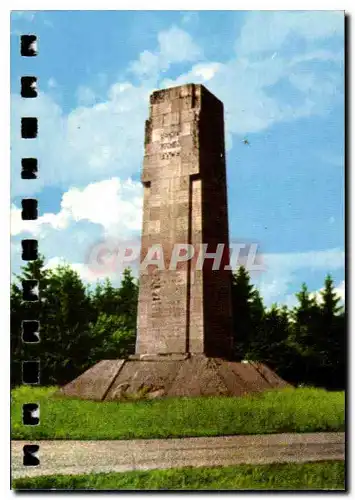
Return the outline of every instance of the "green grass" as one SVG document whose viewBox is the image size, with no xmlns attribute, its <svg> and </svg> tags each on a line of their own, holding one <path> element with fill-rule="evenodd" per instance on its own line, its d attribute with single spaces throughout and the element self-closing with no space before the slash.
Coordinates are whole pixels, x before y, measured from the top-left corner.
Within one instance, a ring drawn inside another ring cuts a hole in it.
<svg viewBox="0 0 355 500">
<path fill-rule="evenodd" d="M 344 462 L 338 461 L 297 464 L 279 464 L 252 466 L 244 465 L 225 467 L 182 468 L 178 469 L 143 471 L 135 471 L 123 473 L 105 473 L 82 475 L 45 476 L 33 478 L 24 478 L 13 480 L 13 489 L 85 489 L 108 490 L 215 490 L 219 489 L 224 490 L 262 489 L 267 490 L 300 490 L 333 489 L 344 490 L 345 474 Z"/>
<path fill-rule="evenodd" d="M 151 401 L 123 402 L 96 402 L 59 398 L 52 395 L 57 388 L 34 388 L 23 386 L 12 391 L 12 439 L 122 439 L 145 438 L 164 438 L 188 436 L 205 436 L 291 432 L 344 431 L 345 425 L 344 392 L 328 392 L 324 390 L 307 388 L 301 389 L 286 389 L 279 391 L 270 391 L 257 395 L 238 398 L 218 397 L 165 399 Z M 23 426 L 22 421 L 22 403 L 40 402 L 40 426 Z"/>
</svg>

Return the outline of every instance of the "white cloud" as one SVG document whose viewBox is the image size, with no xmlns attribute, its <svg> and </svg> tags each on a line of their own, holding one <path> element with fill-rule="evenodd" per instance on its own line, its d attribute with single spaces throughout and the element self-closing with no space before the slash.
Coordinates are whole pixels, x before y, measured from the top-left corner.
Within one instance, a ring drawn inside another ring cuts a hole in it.
<svg viewBox="0 0 355 500">
<path fill-rule="evenodd" d="M 296 32 L 308 42 L 320 40 L 335 33 L 342 35 L 342 15 L 318 12 L 316 19 L 313 14 L 292 12 L 260 13 L 254 12 L 248 14 L 238 40 L 239 53 L 226 62 L 206 61 L 193 64 L 190 70 L 173 80 L 164 78 L 164 73 L 172 64 L 191 62 L 203 57 L 202 50 L 187 32 L 175 26 L 158 34 L 157 39 L 157 48 L 154 52 L 145 51 L 129 67 L 140 78 L 140 82 L 134 85 L 125 79 L 111 85 L 105 98 L 95 103 L 95 93 L 88 87 L 79 87 L 78 92 L 80 106 L 66 114 L 51 96 L 41 92 L 37 99 L 22 99 L 17 95 L 12 96 L 12 195 L 28 195 L 38 192 L 45 186 L 55 185 L 67 189 L 70 185 L 84 186 L 93 180 L 98 181 L 114 175 L 124 178 L 138 171 L 143 157 L 144 122 L 148 114 L 148 98 L 153 89 L 190 82 L 203 83 L 224 102 L 227 146 L 231 147 L 233 136 L 262 131 L 278 122 L 294 120 L 328 111 L 342 89 L 342 76 L 339 70 L 343 55 L 338 51 L 322 50 L 313 46 L 290 54 L 283 51 L 283 44 L 287 37 Z M 39 137 L 33 141 L 21 141 L 19 124 L 21 116 L 37 116 L 39 120 Z M 32 156 L 39 158 L 39 178 L 34 182 L 20 179 L 21 157 Z M 280 97 L 277 91 L 271 92 L 274 86 L 285 81 L 297 89 L 298 97 L 291 103 Z M 334 70 L 323 70 L 321 64 L 310 68 L 309 63 L 330 61 L 334 66 Z M 264 56 L 264 49 L 269 46 L 272 51 Z M 313 22 L 315 26 L 314 32 L 309 28 Z M 260 29 L 264 22 L 267 30 Z"/>
<path fill-rule="evenodd" d="M 141 229 L 142 207 L 142 191 L 141 184 L 130 179 L 122 181 L 117 177 L 91 184 L 82 189 L 72 188 L 63 194 L 61 202 L 61 209 L 57 214 L 45 213 L 36 220 L 28 221 L 21 219 L 21 209 L 13 205 L 11 212 L 11 235 L 17 235 L 25 232 L 37 236 L 47 230 L 62 230 L 79 221 L 87 221 L 101 226 L 107 234 L 117 232 L 128 235 Z"/>
<path fill-rule="evenodd" d="M 241 135 L 260 132 L 279 122 L 296 120 L 300 118 L 324 113 L 329 110 L 342 85 L 341 77 L 338 73 L 324 72 L 305 73 L 302 65 L 293 66 L 291 71 L 289 58 L 280 56 L 273 59 L 268 58 L 257 62 L 252 62 L 247 59 L 236 59 L 224 64 L 218 63 L 208 63 L 207 68 L 213 68 L 214 72 L 208 75 L 208 89 L 224 102 L 226 128 L 226 132 L 233 135 Z M 197 83 L 205 83 L 206 79 L 199 65 L 195 65 L 188 73 L 181 75 L 174 80 L 168 79 L 163 80 L 160 87 L 177 85 L 193 81 Z M 288 82 L 299 90 L 298 99 L 291 103 L 278 96 L 276 91 L 271 94 L 272 87 L 283 81 Z"/>
<path fill-rule="evenodd" d="M 141 184 L 130 179 L 126 181 L 122 181 L 118 178 L 114 178 L 106 180 L 88 185 L 82 190 L 73 188 L 64 194 L 61 202 L 62 212 L 67 212 L 71 214 L 72 220 L 76 221 L 84 219 L 100 225 L 108 232 L 118 229 L 122 232 L 137 231 L 141 230 L 142 206 L 142 191 Z"/>
<path fill-rule="evenodd" d="M 313 50 L 315 51 L 305 52 L 293 57 L 290 60 L 290 67 L 291 67 L 300 63 L 312 62 L 316 61 L 317 62 L 323 61 L 328 62 L 342 63 L 344 57 L 343 52 L 324 50 Z"/>
<path fill-rule="evenodd" d="M 85 106 L 89 106 L 95 103 L 96 99 L 96 95 L 94 91 L 90 88 L 85 86 L 80 86 L 77 91 L 77 94 L 79 105 Z"/>
<path fill-rule="evenodd" d="M 336 292 L 342 300 L 343 301 L 345 302 L 345 296 L 346 292 L 345 291 L 345 280 L 344 280 L 338 284 L 335 289 Z"/>
<path fill-rule="evenodd" d="M 222 63 L 208 61 L 205 65 L 216 66 L 216 71 L 208 77 L 208 88 L 223 101 L 225 110 L 226 132 L 229 137 L 236 134 L 242 135 L 255 132 L 261 132 L 276 123 L 327 113 L 343 91 L 343 54 L 338 50 L 321 50 L 316 44 L 330 36 L 343 36 L 344 17 L 342 12 L 263 12 L 249 12 L 236 44 L 236 54 L 229 61 Z M 203 83 L 207 81 L 204 74 L 200 72 L 200 65 L 194 65 L 188 72 L 174 79 L 165 79 L 160 83 L 160 87 L 176 85 L 190 82 Z M 298 94 L 291 91 L 294 98 L 290 101 L 278 91 L 276 86 L 281 83 L 291 85 L 298 90 Z M 300 49 L 295 43 L 291 53 L 286 43 L 291 37 L 302 39 L 304 43 Z M 332 68 L 323 69 L 322 62 L 332 63 Z"/>
<path fill-rule="evenodd" d="M 110 277 L 116 284 L 119 280 L 123 268 L 111 260 L 109 256 L 100 256 L 100 250 L 117 252 L 119 242 L 128 241 L 138 244 L 142 221 L 142 191 L 141 184 L 130 179 L 123 181 L 117 178 L 106 180 L 91 184 L 82 189 L 72 188 L 63 194 L 60 210 L 56 213 L 45 213 L 34 221 L 22 221 L 20 208 L 13 206 L 11 211 L 12 257 L 12 272 L 19 272 L 21 254 L 20 241 L 23 237 L 34 237 L 39 240 L 39 250 L 46 258 L 46 262 L 49 267 L 68 261 L 79 273 L 84 280 L 90 282 L 103 277 Z"/>
<path fill-rule="evenodd" d="M 32 194 L 41 190 L 44 186 L 57 185 L 65 188 L 71 185 L 84 186 L 93 179 L 100 180 L 115 175 L 126 177 L 137 171 L 143 157 L 144 123 L 148 110 L 148 100 L 149 90 L 141 86 L 135 87 L 130 84 L 115 84 L 110 89 L 107 101 L 90 106 L 80 106 L 66 116 L 51 97 L 42 92 L 36 99 L 21 99 L 17 94 L 12 97 L 12 115 L 11 134 L 12 152 L 11 157 L 12 179 L 12 196 Z M 22 116 L 37 116 L 39 121 L 39 133 L 37 139 L 30 141 L 21 140 L 19 124 Z M 35 182 L 21 179 L 21 161 L 22 157 L 37 157 L 39 162 L 39 176 Z"/>
<path fill-rule="evenodd" d="M 131 71 L 141 77 L 157 76 L 160 71 L 166 71 L 172 64 L 184 62 L 194 61 L 202 56 L 202 51 L 195 43 L 189 33 L 173 25 L 169 30 L 158 33 L 158 48 L 154 53 L 146 50 L 141 53 L 138 60 L 133 62 L 130 67 Z"/>
<path fill-rule="evenodd" d="M 271 305 L 273 302 L 284 303 L 290 306 L 294 305 L 296 301 L 294 294 L 289 292 L 295 280 L 298 273 L 303 270 L 312 271 L 317 270 L 321 270 L 325 273 L 343 269 L 345 262 L 345 254 L 344 250 L 337 248 L 320 251 L 298 252 L 291 253 L 265 254 L 262 257 L 266 270 L 253 279 L 259 289 L 264 300 L 267 305 Z"/>
<path fill-rule="evenodd" d="M 203 63 L 198 65 L 194 66 L 194 72 L 196 76 L 197 77 L 201 77 L 202 81 L 205 82 L 212 79 L 217 73 L 222 65 L 219 63 Z"/>
<path fill-rule="evenodd" d="M 11 110 L 12 123 L 11 134 L 12 154 L 11 158 L 12 172 L 12 196 L 33 194 L 39 191 L 45 186 L 55 185 L 66 188 L 70 185 L 85 185 L 92 179 L 99 180 L 118 174 L 122 179 L 138 171 L 143 156 L 144 124 L 148 114 L 148 101 L 150 93 L 157 86 L 154 65 L 156 59 L 158 72 L 173 63 L 193 60 L 200 54 L 200 50 L 194 43 L 190 35 L 182 30 L 173 26 L 170 30 L 158 34 L 159 48 L 155 54 L 143 53 L 136 68 L 145 66 L 148 73 L 154 72 L 149 79 L 136 85 L 126 81 L 116 82 L 109 87 L 106 100 L 94 104 L 95 93 L 89 87 L 79 87 L 78 92 L 80 106 L 65 115 L 59 105 L 48 95 L 42 91 L 36 100 L 24 100 L 18 95 L 12 95 Z M 24 116 L 37 116 L 39 121 L 39 130 L 38 139 L 31 141 L 23 141 L 20 136 L 20 119 Z M 36 182 L 22 181 L 20 173 L 22 157 L 37 157 L 39 161 L 39 176 Z M 51 85 L 56 83 L 50 79 Z"/>
<path fill-rule="evenodd" d="M 294 36 L 312 41 L 336 35 L 343 35 L 344 31 L 344 13 L 340 11 L 272 11 L 268 12 L 262 11 L 256 11 L 249 14 L 246 22 L 242 28 L 240 37 L 236 45 L 236 51 L 239 56 L 252 54 L 257 52 L 274 51 L 280 49 L 288 40 L 290 36 Z"/>
<path fill-rule="evenodd" d="M 344 304 L 345 301 L 345 280 L 342 280 L 334 289 L 335 292 Z M 320 303 L 322 299 L 321 291 L 322 292 L 324 291 L 324 287 L 310 294 L 310 295 L 315 298 L 318 303 Z"/>
<path fill-rule="evenodd" d="M 69 213 L 60 211 L 59 214 L 47 213 L 35 220 L 22 220 L 21 215 L 21 209 L 16 207 L 15 205 L 12 205 L 11 214 L 11 234 L 14 236 L 23 233 L 28 233 L 34 236 L 38 236 L 46 227 L 50 227 L 52 229 L 65 229 L 69 223 Z"/>
<path fill-rule="evenodd" d="M 317 43 L 326 37 L 343 34 L 343 13 L 321 13 L 287 12 L 261 13 L 249 13 L 236 45 L 236 52 L 229 61 L 202 61 L 203 53 L 190 34 L 174 26 L 158 34 L 156 51 L 143 51 L 137 60 L 130 65 L 130 70 L 140 78 L 138 85 L 126 80 L 120 80 L 109 87 L 106 97 L 96 104 L 93 90 L 84 86 L 77 91 L 81 105 L 66 115 L 52 97 L 42 92 L 36 100 L 25 100 L 16 95 L 12 97 L 12 195 L 29 195 L 41 190 L 45 186 L 56 185 L 66 189 L 59 212 L 55 214 L 45 213 L 36 221 L 22 221 L 19 208 L 14 207 L 12 217 L 12 230 L 14 235 L 33 234 L 41 240 L 41 251 L 49 258 L 65 258 L 79 266 L 85 261 L 84 255 L 88 248 L 104 234 L 128 237 L 135 231 L 139 231 L 141 224 L 141 197 L 138 184 L 119 180 L 139 171 L 143 155 L 144 123 L 148 113 L 148 98 L 153 89 L 190 82 L 203 83 L 224 102 L 226 123 L 226 139 L 229 146 L 233 135 L 262 131 L 276 123 L 321 113 L 330 108 L 338 91 L 342 92 L 342 53 L 337 50 L 320 50 Z M 287 294 L 296 270 L 309 267 L 328 270 L 342 268 L 345 258 L 339 249 L 328 251 L 269 255 L 264 257 L 269 268 L 262 281 L 263 293 L 267 301 L 282 300 Z M 19 124 L 22 116 L 37 116 L 39 120 L 39 137 L 33 141 L 21 141 Z M 34 182 L 20 179 L 21 157 L 36 156 L 39 160 L 39 178 Z M 273 87 L 281 82 L 291 84 L 300 94 L 292 104 L 283 100 Z M 172 64 L 193 63 L 190 70 L 173 80 L 164 78 L 165 72 Z M 293 35 L 303 39 L 305 46 L 290 54 L 287 50 L 287 42 Z M 322 62 L 332 63 L 331 69 L 323 70 Z M 52 87 L 57 84 L 50 79 L 47 86 Z"/>
<path fill-rule="evenodd" d="M 94 283 L 98 280 L 98 276 L 90 268 L 90 267 L 82 263 L 75 263 L 69 262 L 70 266 L 73 270 L 77 272 L 81 278 L 85 283 Z M 68 264 L 68 261 L 60 257 L 54 257 L 49 259 L 44 267 L 46 269 L 54 269 L 58 267 L 58 266 L 62 266 Z"/>
<path fill-rule="evenodd" d="M 274 254 L 266 254 L 263 256 L 266 267 L 282 267 L 282 269 L 293 269 L 308 268 L 312 270 L 319 269 L 324 269 L 333 270 L 344 266 L 345 256 L 344 250 L 337 248 L 331 249 L 320 251 L 315 251 Z"/>
<path fill-rule="evenodd" d="M 158 34 L 158 38 L 160 49 L 160 57 L 165 60 L 169 61 L 170 63 L 189 61 L 193 61 L 202 56 L 202 50 L 195 44 L 190 34 L 183 30 L 173 25 L 168 31 L 164 31 Z"/>
<path fill-rule="evenodd" d="M 336 286 L 334 290 L 341 300 L 340 303 L 344 304 L 345 302 L 345 281 L 343 280 Z M 289 307 L 290 308 L 292 308 L 298 304 L 298 301 L 295 295 L 296 294 L 287 294 L 284 298 L 283 303 Z M 319 292 L 323 291 L 323 288 L 320 289 L 316 291 L 310 292 L 310 296 L 315 298 L 318 303 L 322 302 L 321 301 L 321 293 Z"/>
</svg>

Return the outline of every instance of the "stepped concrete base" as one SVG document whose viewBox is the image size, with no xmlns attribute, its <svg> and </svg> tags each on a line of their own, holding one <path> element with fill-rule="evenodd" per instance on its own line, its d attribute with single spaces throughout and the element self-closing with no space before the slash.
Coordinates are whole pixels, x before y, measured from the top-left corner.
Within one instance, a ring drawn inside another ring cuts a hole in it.
<svg viewBox="0 0 355 500">
<path fill-rule="evenodd" d="M 238 396 L 291 386 L 277 375 L 265 365 L 257 362 L 236 362 L 218 358 L 208 358 L 203 355 L 172 355 L 135 355 L 125 360 L 104 360 L 98 363 L 77 378 L 60 389 L 57 394 L 62 396 L 99 401 L 150 399 L 165 397 L 227 396 Z"/>
</svg>

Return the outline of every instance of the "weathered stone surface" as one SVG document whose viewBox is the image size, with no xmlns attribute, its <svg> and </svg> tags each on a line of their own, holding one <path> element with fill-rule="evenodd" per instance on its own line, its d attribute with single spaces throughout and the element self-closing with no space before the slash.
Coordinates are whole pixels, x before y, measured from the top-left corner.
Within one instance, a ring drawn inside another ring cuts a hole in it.
<svg viewBox="0 0 355 500">
<path fill-rule="evenodd" d="M 211 259 L 205 263 L 199 280 L 194 280 L 197 252 L 203 242 L 208 244 L 208 253 L 214 252 L 217 242 L 229 247 L 225 162 L 223 112 L 223 104 L 201 85 L 190 84 L 155 92 L 151 96 L 150 116 L 146 124 L 145 153 L 142 180 L 145 184 L 143 218 L 142 249 L 142 261 L 148 249 L 157 243 L 163 247 L 165 270 L 150 269 L 141 271 L 138 313 L 138 332 L 136 350 L 137 354 L 150 353 L 204 353 L 210 356 L 230 357 L 232 350 L 231 308 L 231 274 L 222 268 L 216 271 L 211 270 Z M 175 243 L 192 244 L 196 250 L 196 257 L 190 261 L 177 264 L 183 279 L 178 285 L 174 271 L 165 268 L 170 265 L 172 248 Z"/>
<path fill-rule="evenodd" d="M 213 358 L 202 355 L 179 356 L 175 355 L 148 356 L 137 359 L 133 356 L 127 360 L 111 361 L 102 361 L 59 391 L 61 395 L 86 399 L 111 401 L 118 400 L 152 399 L 163 397 L 234 396 L 242 396 L 249 393 L 256 393 L 277 388 L 290 386 L 261 363 L 244 363 L 232 362 L 219 358 Z M 272 373 L 272 377 L 269 382 L 263 374 L 268 371 Z"/>
<path fill-rule="evenodd" d="M 105 399 L 108 389 L 109 391 L 110 386 L 123 366 L 125 361 L 123 360 L 103 360 L 98 363 L 86 371 L 73 381 L 63 387 L 58 391 L 58 395 L 73 397 L 77 397 L 81 399 L 95 400 L 99 401 Z"/>
<path fill-rule="evenodd" d="M 283 388 L 289 386 L 289 384 L 275 374 L 268 366 L 263 364 L 259 362 L 251 362 L 251 363 L 259 372 L 266 380 L 271 385 L 276 388 Z"/>
<path fill-rule="evenodd" d="M 155 92 L 150 97 L 150 116 L 145 128 L 145 150 L 142 175 L 144 191 L 141 261 L 154 258 L 157 263 L 140 269 L 136 354 L 127 360 L 102 361 L 59 391 L 61 395 L 98 400 L 125 400 L 141 398 L 217 395 L 241 396 L 248 393 L 289 386 L 267 367 L 259 363 L 240 363 L 229 361 L 232 353 L 231 288 L 231 272 L 223 269 L 229 262 L 228 250 L 229 246 L 224 138 L 223 104 L 201 85 L 189 84 Z M 173 254 L 176 243 L 194 245 L 193 259 L 181 261 L 174 266 Z M 203 252 L 214 255 L 220 244 L 225 245 L 220 265 L 213 269 L 213 258 L 206 259 L 202 269 L 198 265 Z"/>
</svg>

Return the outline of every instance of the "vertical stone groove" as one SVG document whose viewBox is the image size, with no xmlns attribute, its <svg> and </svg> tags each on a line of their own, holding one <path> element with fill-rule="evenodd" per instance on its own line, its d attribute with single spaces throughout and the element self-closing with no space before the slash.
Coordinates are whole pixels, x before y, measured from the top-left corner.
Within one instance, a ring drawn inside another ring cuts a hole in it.
<svg viewBox="0 0 355 500">
<path fill-rule="evenodd" d="M 213 271 L 207 260 L 199 271 L 195 267 L 200 246 L 203 242 L 208 245 L 208 253 L 214 252 L 218 242 L 228 247 L 228 228 L 226 198 L 226 180 L 224 154 L 223 104 L 200 84 L 188 84 L 182 86 L 154 92 L 150 99 L 150 116 L 146 123 L 144 160 L 141 180 L 145 185 L 141 261 L 153 246 L 160 244 L 164 255 L 164 269 L 153 266 L 140 270 L 140 288 L 139 293 L 136 354 L 195 353 L 226 357 L 230 354 L 231 325 L 230 296 L 230 284 L 223 270 Z M 175 244 L 192 244 L 195 252 L 194 260 L 180 261 L 175 269 L 169 268 Z"/>
</svg>

